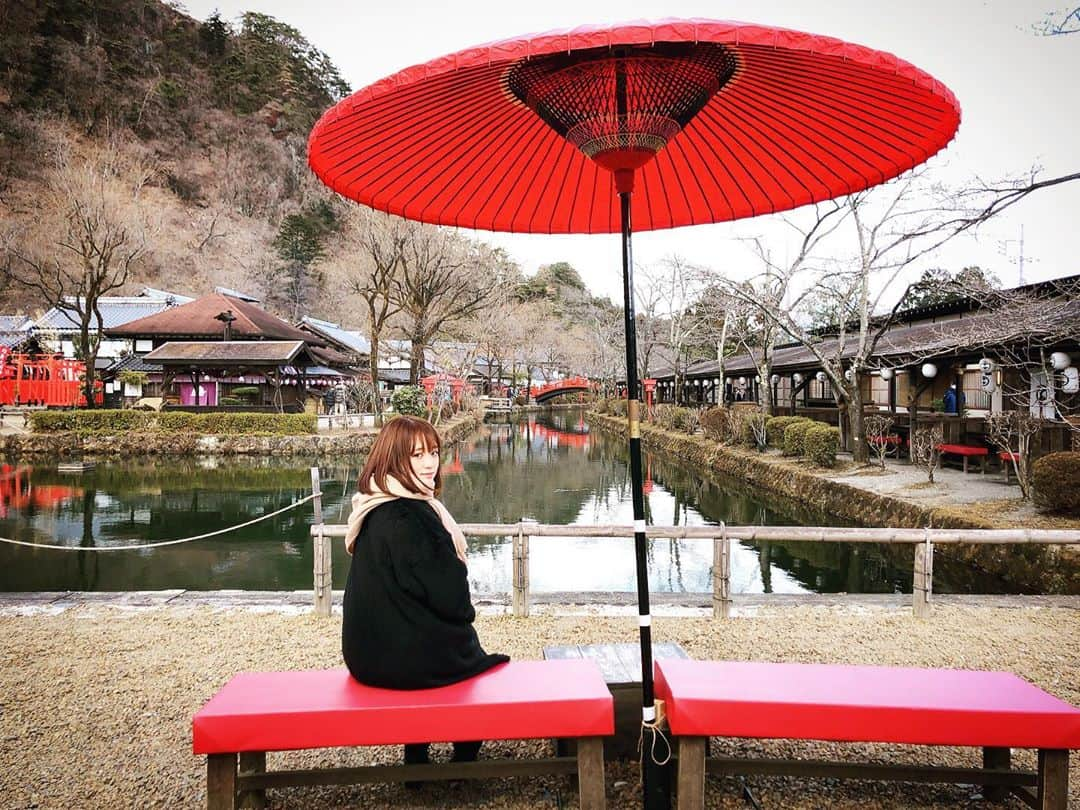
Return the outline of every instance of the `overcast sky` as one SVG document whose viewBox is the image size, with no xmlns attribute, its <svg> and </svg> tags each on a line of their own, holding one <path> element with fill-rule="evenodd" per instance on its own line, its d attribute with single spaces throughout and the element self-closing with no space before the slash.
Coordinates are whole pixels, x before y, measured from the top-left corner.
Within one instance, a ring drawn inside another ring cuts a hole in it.
<svg viewBox="0 0 1080 810">
<path fill-rule="evenodd" d="M 690 0 L 659 2 L 597 0 L 587 3 L 550 0 L 535 3 L 483 2 L 431 3 L 408 0 L 361 0 L 349 3 L 320 0 L 186 0 L 185 8 L 202 20 L 215 8 L 231 21 L 247 10 L 263 12 L 297 28 L 312 44 L 328 54 L 354 90 L 408 66 L 471 46 L 517 35 L 591 23 L 609 23 L 641 18 L 694 17 L 737 20 L 825 34 L 896 54 L 944 82 L 959 98 L 963 118 L 956 140 L 930 164 L 941 182 L 960 183 L 976 174 L 987 179 L 1024 172 L 1039 163 L 1048 177 L 1080 170 L 1080 115 L 1075 77 L 1080 76 L 1080 34 L 1043 38 L 1031 29 L 1062 0 L 917 0 L 903 3 L 874 0 L 833 0 L 829 4 L 798 0 L 759 0 L 755 3 Z M 1036 194 L 984 228 L 978 239 L 958 240 L 926 263 L 956 269 L 974 263 L 989 269 L 1008 285 L 1017 283 L 1020 229 L 1024 231 L 1025 281 L 1080 274 L 1080 181 Z M 636 264 L 654 263 L 675 252 L 688 259 L 743 277 L 754 271 L 752 257 L 736 237 L 762 235 L 779 251 L 784 250 L 776 224 L 761 216 L 753 220 L 637 234 L 634 243 Z M 593 291 L 621 301 L 619 244 L 616 236 L 524 236 L 476 232 L 481 237 L 506 247 L 527 272 L 552 261 L 571 261 Z"/>
</svg>

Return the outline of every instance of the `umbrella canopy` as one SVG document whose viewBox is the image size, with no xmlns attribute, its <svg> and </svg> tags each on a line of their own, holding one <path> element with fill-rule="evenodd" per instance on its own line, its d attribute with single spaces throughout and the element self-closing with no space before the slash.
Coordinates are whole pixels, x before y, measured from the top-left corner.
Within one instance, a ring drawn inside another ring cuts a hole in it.
<svg viewBox="0 0 1080 810">
<path fill-rule="evenodd" d="M 642 785 L 645 810 L 661 810 L 668 801 L 656 751 L 658 714 L 654 704 L 637 374 L 631 223 L 644 230 L 723 221 L 784 210 L 858 191 L 883 182 L 926 160 L 950 141 L 959 125 L 959 106 L 950 92 L 931 77 L 894 56 L 829 38 L 753 25 L 702 20 L 669 20 L 567 30 L 513 39 L 462 51 L 397 73 L 342 100 L 318 121 L 309 140 L 309 164 L 321 179 L 340 194 L 386 212 L 429 223 L 499 231 L 563 233 L 621 232 L 628 403 L 628 425 L 642 668 Z"/>
<path fill-rule="evenodd" d="M 875 186 L 924 161 L 951 141 L 960 120 L 959 104 L 944 84 L 895 56 L 828 37 L 748 24 L 702 20 L 669 20 L 609 26 L 590 26 L 511 39 L 469 49 L 404 70 L 354 93 L 330 109 L 314 127 L 309 144 L 310 167 L 330 188 L 361 203 L 414 220 L 483 230 L 548 233 L 618 233 L 621 223 L 611 174 L 566 134 L 588 139 L 587 125 L 573 132 L 572 119 L 583 109 L 602 124 L 620 113 L 611 108 L 613 70 L 588 70 L 589 63 L 616 53 L 651 57 L 651 64 L 629 79 L 631 100 L 639 89 L 639 108 L 623 115 L 643 117 L 664 142 L 654 158 L 639 169 L 631 212 L 637 231 L 732 220 L 789 209 Z"/>
</svg>

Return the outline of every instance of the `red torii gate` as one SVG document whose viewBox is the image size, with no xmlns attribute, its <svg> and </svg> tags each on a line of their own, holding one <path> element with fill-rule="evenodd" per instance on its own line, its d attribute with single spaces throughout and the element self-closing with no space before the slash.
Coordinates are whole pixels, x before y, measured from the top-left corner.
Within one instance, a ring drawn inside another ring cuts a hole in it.
<svg viewBox="0 0 1080 810">
<path fill-rule="evenodd" d="M 13 354 L 7 346 L 0 346 L 0 405 L 41 405 L 49 407 L 71 407 L 86 406 L 86 401 L 82 391 L 82 381 L 86 368 L 83 362 L 56 355 L 43 355 Z M 95 392 L 95 402 L 100 405 L 103 400 L 102 384 L 98 380 Z"/>
</svg>

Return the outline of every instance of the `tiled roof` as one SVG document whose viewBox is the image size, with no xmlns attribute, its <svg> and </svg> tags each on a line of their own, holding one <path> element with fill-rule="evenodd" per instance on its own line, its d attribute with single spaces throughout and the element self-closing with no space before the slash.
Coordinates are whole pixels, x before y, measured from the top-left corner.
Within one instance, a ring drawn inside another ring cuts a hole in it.
<svg viewBox="0 0 1080 810">
<path fill-rule="evenodd" d="M 0 331 L 0 346 L 5 346 L 11 349 L 14 349 L 31 340 L 33 336 L 30 332 L 21 330 L 16 330 L 12 331 Z"/>
<path fill-rule="evenodd" d="M 340 325 L 306 316 L 301 320 L 300 329 L 306 328 L 325 338 L 342 350 L 361 355 L 370 355 L 371 345 L 369 340 L 358 332 L 342 329 Z"/>
<path fill-rule="evenodd" d="M 25 331 L 29 329 L 33 322 L 30 318 L 20 315 L 0 315 L 0 332 L 12 332 Z"/>
<path fill-rule="evenodd" d="M 128 297 L 124 298 L 100 299 L 99 306 L 103 329 L 108 330 L 158 313 L 170 307 L 165 300 L 145 297 Z M 40 330 L 55 330 L 66 331 L 79 329 L 78 316 L 71 312 L 53 307 L 34 323 L 34 328 Z"/>
<path fill-rule="evenodd" d="M 226 311 L 231 311 L 235 319 L 232 323 L 231 332 L 234 339 L 249 340 L 267 339 L 274 340 L 303 341 L 317 345 L 325 345 L 325 341 L 317 336 L 300 330 L 252 303 L 218 293 L 213 293 L 186 304 L 168 309 L 128 323 L 107 332 L 110 336 L 131 337 L 201 338 L 220 341 L 223 335 L 223 323 L 215 317 Z"/>
<path fill-rule="evenodd" d="M 108 371 L 112 374 L 118 373 L 125 370 L 152 373 L 157 372 L 161 372 L 163 367 L 159 364 L 152 363 L 145 361 L 145 355 L 133 354 L 129 354 L 116 360 L 109 366 Z"/>
<path fill-rule="evenodd" d="M 189 342 L 183 341 L 168 342 L 145 355 L 145 361 L 171 365 L 181 365 L 194 363 L 231 365 L 250 364 L 284 364 L 292 362 L 304 349 L 304 341 L 244 341 Z"/>
</svg>

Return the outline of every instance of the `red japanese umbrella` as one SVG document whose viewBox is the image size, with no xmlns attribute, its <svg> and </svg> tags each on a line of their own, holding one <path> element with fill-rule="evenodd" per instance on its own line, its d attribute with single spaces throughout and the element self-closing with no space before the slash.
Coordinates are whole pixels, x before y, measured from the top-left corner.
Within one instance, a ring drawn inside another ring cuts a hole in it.
<svg viewBox="0 0 1080 810">
<path fill-rule="evenodd" d="M 638 391 L 630 226 L 645 230 L 718 222 L 776 212 L 851 193 L 879 184 L 928 159 L 952 140 L 960 120 L 959 104 L 944 84 L 895 56 L 828 37 L 757 25 L 694 19 L 583 27 L 515 38 L 472 48 L 403 70 L 353 94 L 326 112 L 309 136 L 309 164 L 321 180 L 343 196 L 392 214 L 429 223 L 495 231 L 558 233 L 622 233 L 629 435 L 642 658 L 644 751 L 649 751 L 656 734 L 637 395 Z M 660 807 L 664 802 L 646 755 L 643 774 L 645 806 Z"/>
</svg>

